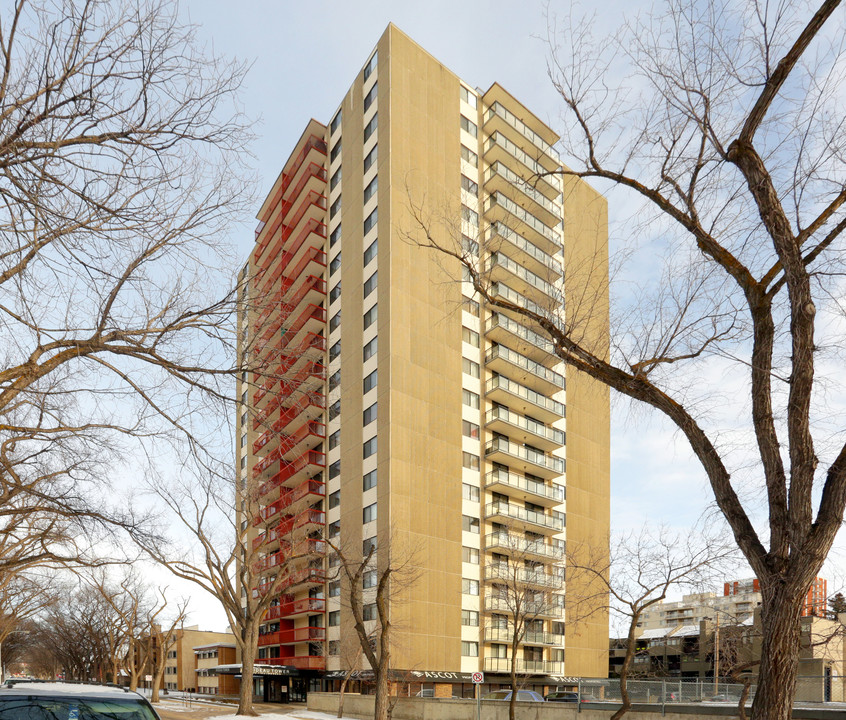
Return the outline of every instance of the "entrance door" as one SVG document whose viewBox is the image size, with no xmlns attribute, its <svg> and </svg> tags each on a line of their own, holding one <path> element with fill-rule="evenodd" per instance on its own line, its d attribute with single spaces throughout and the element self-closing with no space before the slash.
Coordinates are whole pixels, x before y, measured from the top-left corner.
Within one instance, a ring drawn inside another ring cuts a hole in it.
<svg viewBox="0 0 846 720">
<path fill-rule="evenodd" d="M 307 699 L 307 679 L 303 678 L 292 678 L 291 682 L 289 702 L 296 702 L 305 703 Z"/>
</svg>

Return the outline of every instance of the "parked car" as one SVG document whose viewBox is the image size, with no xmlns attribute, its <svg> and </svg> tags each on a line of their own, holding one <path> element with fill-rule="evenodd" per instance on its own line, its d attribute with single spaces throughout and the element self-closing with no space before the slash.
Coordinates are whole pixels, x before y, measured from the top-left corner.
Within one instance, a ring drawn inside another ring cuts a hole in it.
<svg viewBox="0 0 846 720">
<path fill-rule="evenodd" d="M 0 720 L 53 720 L 57 718 L 87 720 L 161 720 L 150 703 L 140 694 L 119 687 L 83 683 L 37 682 L 17 682 L 0 687 Z"/>
<path fill-rule="evenodd" d="M 538 692 L 527 690 L 517 690 L 517 702 L 545 702 L 544 697 Z M 488 700 L 511 701 L 512 690 L 499 690 L 486 695 L 481 699 Z"/>
<path fill-rule="evenodd" d="M 551 702 L 571 702 L 575 703 L 579 702 L 579 696 L 577 692 L 571 691 L 553 691 L 546 695 L 546 701 Z"/>
</svg>

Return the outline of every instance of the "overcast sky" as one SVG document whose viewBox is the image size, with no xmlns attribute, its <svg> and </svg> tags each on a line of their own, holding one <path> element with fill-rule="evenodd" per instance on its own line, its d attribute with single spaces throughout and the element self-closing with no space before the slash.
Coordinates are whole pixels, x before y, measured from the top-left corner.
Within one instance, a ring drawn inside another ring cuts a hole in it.
<svg viewBox="0 0 846 720">
<path fill-rule="evenodd" d="M 311 116 L 326 124 L 388 23 L 392 22 L 468 83 L 484 89 L 496 80 L 554 128 L 561 128 L 560 103 L 546 75 L 545 4 L 539 0 L 474 2 L 437 0 L 426 2 L 289 2 L 285 0 L 183 0 L 184 15 L 199 26 L 199 38 L 218 54 L 237 57 L 251 64 L 242 96 L 245 114 L 260 120 L 255 129 L 258 136 L 254 149 L 263 198 Z M 613 527 L 638 527 L 646 519 L 681 528 L 691 525 L 711 500 L 705 477 L 685 443 L 662 418 L 641 409 L 632 414 L 627 401 L 614 401 L 612 432 L 611 514 Z M 206 610 L 206 600 L 197 596 L 193 621 L 209 629 L 223 627 L 222 615 Z M 614 1 L 603 3 L 600 21 L 612 28 L 619 22 L 622 7 L 628 12 L 639 3 Z M 254 217 L 249 217 L 239 231 L 239 247 L 245 259 L 253 239 Z M 609 195 L 611 222 L 621 217 L 622 200 Z"/>
</svg>

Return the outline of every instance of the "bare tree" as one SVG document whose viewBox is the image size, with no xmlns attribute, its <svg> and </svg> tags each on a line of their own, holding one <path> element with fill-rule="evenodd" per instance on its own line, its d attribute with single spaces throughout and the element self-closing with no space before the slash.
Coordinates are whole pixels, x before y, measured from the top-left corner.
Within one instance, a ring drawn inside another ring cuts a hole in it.
<svg viewBox="0 0 846 720">
<path fill-rule="evenodd" d="M 244 72 L 242 66 L 200 53 L 193 28 L 180 25 L 176 4 L 167 0 L 58 0 L 13 0 L 0 10 L 0 307 L 3 352 L 0 371 L 0 538 L 17 545 L 16 553 L 2 556 L 5 567 L 23 566 L 40 559 L 76 558 L 81 550 L 70 541 L 100 523 L 138 524 L 131 512 L 107 501 L 109 493 L 90 491 L 109 482 L 115 466 L 131 450 L 172 432 L 197 437 L 189 416 L 202 394 L 221 395 L 231 371 L 232 299 L 227 292 L 234 274 L 222 236 L 226 224 L 248 200 L 242 165 L 248 133 L 232 102 Z"/>
<path fill-rule="evenodd" d="M 347 644 L 342 645 L 340 653 L 341 663 L 346 667 L 339 691 L 339 695 L 337 717 L 342 719 L 343 715 L 344 700 L 346 688 L 350 680 L 359 667 L 363 653 L 362 648 L 359 642 L 351 653 Z"/>
<path fill-rule="evenodd" d="M 844 228 L 846 127 L 842 124 L 843 19 L 838 0 L 825 0 L 815 11 L 799 5 L 704 3 L 694 5 L 668 0 L 664 10 L 626 23 L 617 34 L 595 39 L 590 18 L 552 19 L 550 74 L 564 104 L 567 118 L 561 145 L 573 169 L 562 167 L 565 207 L 583 179 L 594 178 L 644 201 L 642 233 L 633 233 L 627 250 L 646 252 L 650 263 L 629 262 L 629 267 L 659 267 L 655 278 L 640 273 L 634 280 L 640 291 L 622 296 L 611 334 L 613 348 L 587 333 L 578 308 L 543 308 L 501 296 L 473 263 L 464 262 L 471 281 L 489 308 L 519 315 L 550 340 L 556 354 L 572 368 L 664 414 L 682 433 L 705 471 L 718 505 L 762 587 L 764 643 L 754 719 L 787 720 L 794 697 L 799 643 L 799 615 L 803 597 L 822 564 L 841 525 L 846 501 L 846 449 L 826 401 L 844 386 L 836 359 L 842 347 L 842 242 Z M 732 399 L 747 398 L 748 422 L 738 429 L 736 415 L 721 414 L 727 396 L 723 382 L 702 383 L 709 371 L 744 381 L 742 391 L 732 386 Z M 446 243 L 417 206 L 418 241 L 463 260 L 457 244 Z M 571 267 L 566 279 L 568 299 L 597 284 L 583 283 Z M 595 268 L 601 276 L 603 262 L 599 248 Z M 760 497 L 766 498 L 765 512 L 758 515 Z M 637 245 L 642 234 L 655 241 Z"/>
<path fill-rule="evenodd" d="M 564 619 L 564 569 L 563 562 L 550 566 L 539 560 L 538 553 L 549 551 L 542 538 L 532 541 L 505 523 L 495 533 L 496 545 L 500 550 L 485 567 L 485 579 L 493 582 L 486 591 L 485 608 L 494 612 L 486 619 L 485 640 L 507 643 L 508 657 L 502 665 L 508 669 L 512 690 L 509 707 L 509 719 L 514 720 L 517 706 L 517 692 L 533 674 L 546 674 L 543 658 L 526 657 L 520 658 L 519 649 L 525 644 L 543 647 L 552 635 L 543 628 L 549 618 Z"/>
<path fill-rule="evenodd" d="M 147 618 L 147 632 L 148 656 L 150 660 L 152 680 L 151 703 L 158 703 L 160 699 L 160 688 L 166 665 L 165 659 L 168 651 L 174 642 L 174 636 L 178 628 L 182 625 L 188 610 L 188 601 L 184 599 L 177 602 L 168 624 L 162 625 L 162 619 L 169 604 L 166 594 L 166 589 L 158 588 L 160 600 Z"/>
<path fill-rule="evenodd" d="M 607 559 L 590 547 L 573 547 L 568 556 L 568 580 L 590 579 L 590 586 L 603 588 L 598 596 L 571 598 L 568 604 L 568 618 L 596 612 L 604 608 L 623 620 L 626 632 L 625 653 L 619 675 L 622 704 L 610 718 L 616 720 L 625 716 L 632 706 L 627 684 L 636 652 L 637 627 L 645 610 L 664 600 L 669 592 L 684 588 L 702 588 L 736 559 L 737 551 L 732 545 L 707 534 L 700 527 L 682 537 L 663 528 L 651 529 L 646 525 L 642 530 L 621 535 L 611 545 L 611 552 Z"/>
<path fill-rule="evenodd" d="M 366 553 L 360 553 L 345 549 L 331 539 L 326 539 L 327 543 L 337 559 L 337 572 L 342 584 L 342 593 L 352 616 L 354 629 L 364 658 L 372 671 L 375 690 L 374 720 L 389 720 L 393 707 L 390 682 L 391 664 L 391 651 L 394 642 L 391 608 L 392 602 L 398 602 L 402 591 L 412 586 L 419 578 L 413 554 L 405 554 L 395 547 L 389 560 L 386 554 L 378 557 L 372 544 Z M 368 574 L 372 580 L 365 589 L 365 578 Z"/>
<path fill-rule="evenodd" d="M 157 478 L 149 487 L 164 503 L 169 512 L 168 519 L 176 530 L 163 542 L 149 542 L 149 536 L 136 537 L 140 546 L 155 561 L 179 578 L 193 582 L 217 599 L 224 608 L 242 658 L 238 715 L 257 715 L 252 707 L 253 671 L 257 650 L 260 624 L 298 572 L 313 572 L 302 562 L 320 541 L 309 535 L 309 525 L 300 526 L 295 519 L 281 520 L 263 508 L 260 502 L 262 484 L 251 479 L 238 493 L 233 482 L 220 475 L 205 479 L 199 478 L 188 479 L 186 471 L 179 480 L 169 485 Z M 267 553 L 264 540 L 279 542 L 279 550 Z M 315 519 L 324 517 L 321 510 L 305 510 L 315 514 Z"/>
</svg>

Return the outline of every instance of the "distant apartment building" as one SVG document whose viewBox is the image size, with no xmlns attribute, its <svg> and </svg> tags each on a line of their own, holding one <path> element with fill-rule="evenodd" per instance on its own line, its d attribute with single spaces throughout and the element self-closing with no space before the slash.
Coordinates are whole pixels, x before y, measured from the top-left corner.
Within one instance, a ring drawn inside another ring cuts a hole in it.
<svg viewBox="0 0 846 720">
<path fill-rule="evenodd" d="M 695 593 L 684 595 L 681 600 L 657 603 L 644 612 L 638 625 L 642 632 L 664 628 L 669 629 L 681 625 L 697 625 L 701 622 L 708 620 L 724 624 L 740 623 L 752 619 L 755 609 L 763 603 L 758 579 L 751 578 L 725 582 L 723 596 L 712 592 Z M 816 577 L 808 591 L 802 616 L 827 617 L 827 580 Z"/>
<path fill-rule="evenodd" d="M 176 629 L 172 641 L 165 654 L 165 669 L 163 679 L 163 688 L 168 690 L 189 691 L 196 692 L 197 686 L 196 680 L 194 648 L 211 643 L 226 643 L 235 641 L 231 632 L 217 632 L 200 630 L 198 625 Z"/>
<path fill-rule="evenodd" d="M 193 648 L 195 684 L 197 693 L 205 695 L 238 695 L 240 684 L 234 673 L 220 672 L 219 668 L 224 665 L 227 669 L 236 666 L 237 652 L 235 644 L 217 642 Z"/>
<path fill-rule="evenodd" d="M 258 646 L 256 694 L 271 699 L 335 687 L 358 643 L 336 559 L 322 538 L 341 544 L 354 560 L 373 552 L 373 569 L 362 576 L 365 624 L 375 623 L 374 586 L 380 571 L 411 556 L 418 580 L 410 587 L 397 586 L 389 601 L 395 641 L 391 649 L 395 672 L 452 696 L 472 693 L 471 672 L 486 671 L 489 682 L 506 682 L 512 650 L 507 639 L 514 619 L 502 597 L 506 573 L 514 565 L 535 614 L 517 650 L 518 672 L 540 687 L 558 684 L 563 676 L 604 676 L 607 670 L 608 614 L 568 618 L 566 596 L 582 592 L 576 582 L 563 584 L 568 544 L 606 555 L 609 526 L 609 405 L 607 388 L 563 366 L 543 331 L 517 313 L 500 311 L 481 302 L 456 260 L 419 248 L 406 238 L 415 226 L 408 208 L 412 199 L 430 203 L 425 210 L 446 219 L 432 231 L 452 242 L 493 282 L 493 293 L 523 307 L 568 318 L 601 353 L 607 351 L 607 206 L 604 198 L 580 180 L 561 177 L 556 133 L 498 83 L 483 91 L 468 85 L 391 24 L 327 124 L 310 120 L 259 211 L 254 247 L 246 268 L 239 331 L 241 357 L 259 368 L 238 382 L 237 469 L 244 500 L 257 498 L 253 543 L 269 578 L 285 572 L 283 589 L 264 619 Z"/>
</svg>

